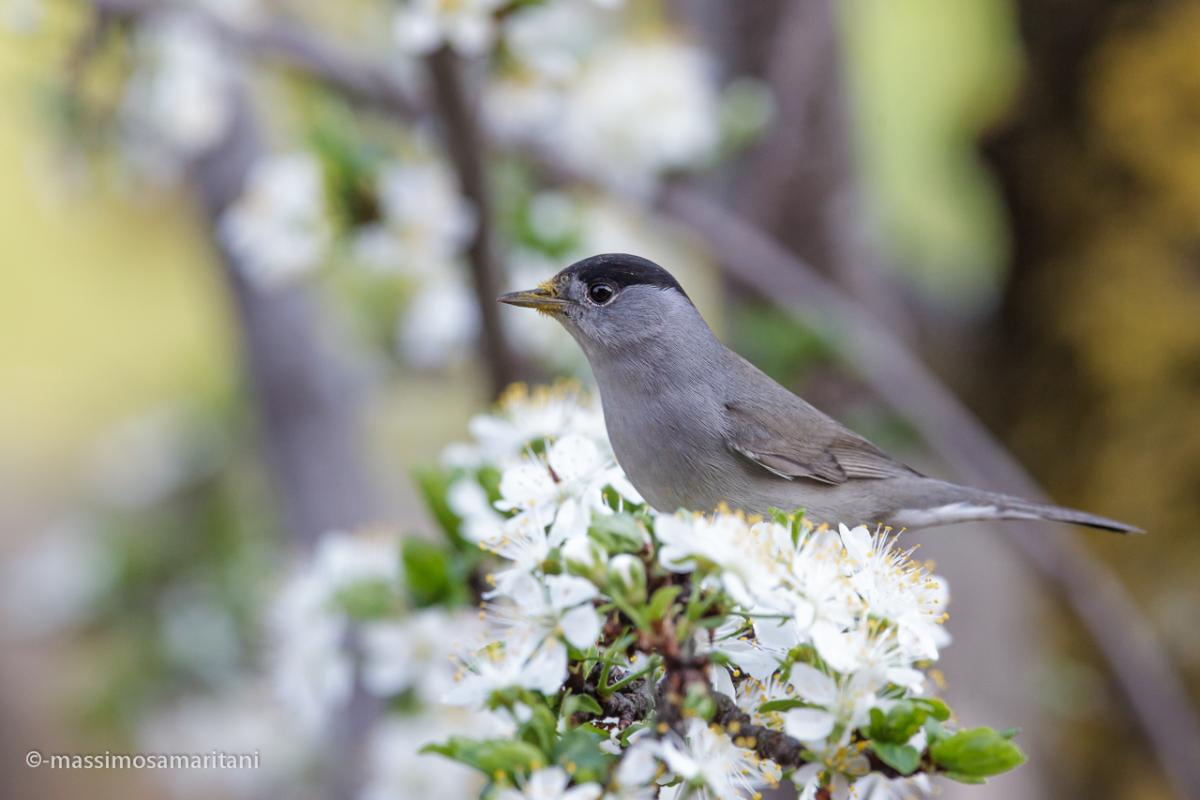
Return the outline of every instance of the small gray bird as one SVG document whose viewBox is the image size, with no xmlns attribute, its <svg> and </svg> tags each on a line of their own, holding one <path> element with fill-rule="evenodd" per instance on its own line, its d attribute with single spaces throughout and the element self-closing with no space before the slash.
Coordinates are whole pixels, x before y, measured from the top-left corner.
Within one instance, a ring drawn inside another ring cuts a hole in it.
<svg viewBox="0 0 1200 800">
<path fill-rule="evenodd" d="M 673 275 L 649 260 L 628 254 L 604 254 L 580 260 L 534 290 L 501 295 L 499 302 L 536 309 L 557 319 L 583 348 L 599 387 L 607 430 L 617 459 L 638 491 L 659 511 L 713 510 L 722 503 L 752 513 L 803 508 L 814 521 L 881 524 L 912 529 L 966 521 L 1008 519 L 1045 519 L 1122 532 L 1138 532 L 1137 528 L 1097 515 L 962 486 L 927 477 L 888 456 L 876 446 L 796 396 L 719 342 Z"/>
</svg>

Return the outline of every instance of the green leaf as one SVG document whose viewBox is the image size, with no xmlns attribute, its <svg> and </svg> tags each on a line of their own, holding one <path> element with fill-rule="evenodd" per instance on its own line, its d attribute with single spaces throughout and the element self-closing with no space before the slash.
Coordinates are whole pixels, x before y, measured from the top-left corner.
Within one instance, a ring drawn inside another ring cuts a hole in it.
<svg viewBox="0 0 1200 800">
<path fill-rule="evenodd" d="M 479 770 L 492 779 L 499 774 L 508 775 L 515 773 L 524 773 L 541 768 L 548 763 L 544 753 L 536 747 L 524 741 L 507 739 L 479 740 L 455 736 L 443 744 L 430 744 L 421 749 L 420 753 L 436 753 Z"/>
<path fill-rule="evenodd" d="M 609 737 L 586 724 L 569 730 L 562 734 L 554 753 L 554 761 L 566 769 L 577 783 L 596 782 L 603 782 L 607 780 L 609 768 L 615 757 L 600 749 L 601 743 Z"/>
<path fill-rule="evenodd" d="M 646 617 L 651 622 L 661 619 L 682 590 L 682 586 L 668 585 L 658 588 L 651 597 L 647 609 Z"/>
<path fill-rule="evenodd" d="M 395 614 L 399 607 L 399 600 L 395 588 L 385 580 L 372 579 L 355 582 L 340 589 L 332 599 L 335 607 L 356 620 L 376 620 L 390 617 Z"/>
<path fill-rule="evenodd" d="M 807 704 L 804 700 L 791 698 L 770 701 L 763 704 L 759 707 L 760 713 L 783 712 L 800 707 L 805 707 Z"/>
<path fill-rule="evenodd" d="M 929 740 L 931 743 L 951 736 L 951 732 L 946 729 L 944 725 L 934 718 L 930 717 L 925 721 L 924 728 Z"/>
<path fill-rule="evenodd" d="M 519 730 L 519 738 L 537 747 L 543 752 L 549 752 L 553 750 L 556 737 L 557 721 L 555 717 L 544 704 L 539 703 L 532 706 L 530 710 L 530 718 L 522 724 Z"/>
<path fill-rule="evenodd" d="M 903 775 L 910 775 L 915 772 L 920 762 L 920 753 L 911 746 L 886 742 L 873 741 L 870 745 L 881 761 L 895 769 Z"/>
<path fill-rule="evenodd" d="M 479 483 L 486 493 L 489 499 L 493 503 L 501 498 L 499 486 L 501 481 L 502 474 L 500 470 L 494 466 L 487 465 L 480 468 L 476 476 Z"/>
<path fill-rule="evenodd" d="M 401 554 L 405 575 L 406 585 L 414 605 L 421 608 L 436 605 L 454 606 L 467 603 L 470 596 L 464 573 L 469 567 L 465 562 L 459 563 L 462 557 L 435 544 L 419 538 L 411 537 L 404 541 Z"/>
<path fill-rule="evenodd" d="M 561 711 L 561 716 L 569 718 L 574 714 L 585 713 L 598 716 L 603 714 L 603 710 L 596 699 L 588 695 L 574 694 L 569 696 L 564 700 Z"/>
<path fill-rule="evenodd" d="M 640 552 L 646 543 L 644 533 L 636 518 L 630 513 L 615 513 L 608 515 L 598 515 L 593 518 L 593 522 L 588 532 L 591 537 L 611 554 Z"/>
<path fill-rule="evenodd" d="M 961 783 L 978 785 L 987 782 L 984 778 L 952 772 L 944 772 L 943 775 L 948 778 Z"/>
<path fill-rule="evenodd" d="M 444 534 L 460 549 L 476 549 L 476 545 L 465 540 L 460 534 L 461 520 L 451 509 L 446 498 L 451 479 L 449 474 L 439 469 L 418 469 L 413 471 L 413 478 L 426 506 Z"/>
<path fill-rule="evenodd" d="M 961 731 L 933 743 L 929 747 L 930 755 L 938 765 L 949 773 L 976 778 L 988 777 L 1008 771 L 1023 763 L 1027 759 L 1022 751 L 1012 742 L 988 726 Z"/>
<path fill-rule="evenodd" d="M 916 698 L 911 701 L 918 705 L 924 707 L 930 716 L 939 721 L 944 722 L 950 718 L 951 712 L 946 703 L 939 699 L 935 698 Z"/>
<path fill-rule="evenodd" d="M 871 721 L 867 732 L 870 740 L 901 744 L 907 742 L 921 727 L 929 714 L 926 709 L 910 701 L 899 701 L 885 714 L 879 709 L 872 709 L 870 713 Z"/>
</svg>

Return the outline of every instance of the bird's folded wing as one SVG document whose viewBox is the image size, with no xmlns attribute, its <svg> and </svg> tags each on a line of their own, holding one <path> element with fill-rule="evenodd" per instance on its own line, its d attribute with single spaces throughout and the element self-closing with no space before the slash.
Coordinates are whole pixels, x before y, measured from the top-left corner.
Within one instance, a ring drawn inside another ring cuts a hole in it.
<svg viewBox="0 0 1200 800">
<path fill-rule="evenodd" d="M 869 442 L 812 407 L 794 397 L 797 407 L 764 401 L 757 403 L 742 400 L 726 403 L 726 442 L 731 449 L 777 476 L 787 479 L 808 479 L 830 484 L 841 484 L 850 479 L 877 479 L 916 474 L 913 470 L 891 458 Z"/>
</svg>

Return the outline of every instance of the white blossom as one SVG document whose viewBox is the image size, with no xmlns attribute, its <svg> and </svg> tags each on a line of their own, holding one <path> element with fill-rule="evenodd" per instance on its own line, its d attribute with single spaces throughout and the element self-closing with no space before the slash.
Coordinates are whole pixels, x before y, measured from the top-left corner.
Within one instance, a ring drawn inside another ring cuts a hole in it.
<svg viewBox="0 0 1200 800">
<path fill-rule="evenodd" d="M 416 368 L 430 370 L 444 369 L 449 365 L 460 363 L 471 353 L 480 331 L 480 317 L 476 298 L 463 281 L 456 265 L 449 265 L 452 271 L 424 281 L 409 300 L 397 324 L 396 337 L 398 348 L 405 361 Z"/>
<path fill-rule="evenodd" d="M 549 538 L 551 546 L 559 546 L 569 538 L 585 535 L 593 513 L 605 514 L 612 512 L 602 498 L 605 487 L 611 486 L 632 502 L 640 502 L 640 497 L 611 457 L 590 438 L 579 434 L 569 434 L 557 440 L 551 445 L 544 460 L 533 458 L 504 470 L 500 485 L 501 500 L 496 504 L 500 510 L 517 512 L 517 516 L 532 515 L 550 527 Z"/>
<path fill-rule="evenodd" d="M 381 696 L 391 696 L 414 688 L 418 697 L 429 703 L 437 703 L 453 685 L 453 656 L 467 647 L 480 644 L 483 637 L 482 624 L 477 613 L 469 611 L 451 612 L 435 607 L 416 612 L 397 621 L 371 622 L 362 626 L 361 637 L 363 658 L 362 681 L 368 691 Z"/>
<path fill-rule="evenodd" d="M 718 99 L 704 52 L 681 42 L 665 39 L 620 39 L 602 47 L 585 64 L 577 81 L 567 92 L 561 145 L 569 157 L 601 174 L 637 182 L 660 171 L 698 165 L 712 157 L 718 142 Z"/>
<path fill-rule="evenodd" d="M 502 643 L 496 642 L 463 657 L 461 666 L 456 676 L 456 685 L 449 690 L 443 698 L 446 703 L 476 708 L 485 706 L 495 692 L 511 688 L 523 688 L 550 694 L 558 691 L 565 681 L 567 668 L 566 651 L 557 640 L 542 641 L 513 637 Z"/>
<path fill-rule="evenodd" d="M 345 646 L 348 621 L 335 604 L 340 593 L 358 584 L 377 582 L 394 585 L 399 581 L 399 550 L 394 540 L 384 537 L 355 536 L 343 533 L 329 533 L 322 538 L 311 561 L 287 580 L 274 601 L 268 620 L 272 677 L 278 697 L 294 714 L 303 729 L 316 732 L 332 712 L 344 707 L 353 687 L 353 662 Z"/>
<path fill-rule="evenodd" d="M 393 23 L 393 31 L 397 42 L 405 52 L 417 55 L 429 54 L 443 44 L 448 44 L 461 54 L 469 56 L 482 54 L 492 43 L 495 37 L 494 13 L 503 0 L 405 0 L 396 12 Z"/>
<path fill-rule="evenodd" d="M 435 797 L 462 798 L 477 796 L 483 787 L 484 779 L 478 772 L 462 764 L 437 756 L 418 752 L 425 744 L 453 735 L 478 735 L 492 724 L 480 714 L 454 709 L 441 708 L 412 715 L 388 715 L 378 723 L 369 738 L 367 749 L 366 777 L 358 800 L 424 800 Z"/>
<path fill-rule="evenodd" d="M 265 157 L 252 168 L 241 196 L 221 217 L 219 228 L 221 239 L 237 258 L 239 267 L 250 282 L 261 289 L 274 289 L 289 283 L 316 268 L 324 256 L 329 244 L 331 232 L 325 209 L 320 164 L 312 157 L 303 153 L 290 153 Z"/>
<path fill-rule="evenodd" d="M 452 445 L 445 450 L 442 461 L 447 467 L 476 469 L 485 465 L 502 468 L 515 462 L 525 455 L 532 444 L 573 434 L 589 437 L 607 454 L 611 453 L 601 408 L 594 397 L 584 396 L 578 386 L 566 382 L 550 387 L 540 386 L 533 389 L 519 383 L 506 390 L 494 413 L 476 415 L 468 425 L 473 441 L 469 444 Z"/>
<path fill-rule="evenodd" d="M 661 740 L 656 753 L 673 774 L 683 779 L 686 785 L 701 790 L 698 796 L 721 800 L 725 798 L 750 797 L 758 787 L 765 783 L 750 752 L 734 744 L 726 733 L 716 730 L 700 719 L 693 718 L 688 721 L 684 738 L 670 736 Z"/>
<path fill-rule="evenodd" d="M 135 44 L 139 64 L 126 85 L 121 107 L 121 115 L 128 139 L 126 151 L 136 164 L 159 177 L 171 177 L 181 162 L 193 158 L 214 145 L 225 133 L 232 119 L 230 87 L 236 61 L 217 41 L 210 28 L 195 17 L 184 12 L 157 16 L 139 28 Z"/>
<path fill-rule="evenodd" d="M 566 771 L 560 767 L 552 767 L 535 771 L 523 782 L 519 789 L 503 789 L 496 794 L 496 800 L 597 800 L 602 792 L 602 787 L 594 783 L 578 785 L 568 788 L 570 777 Z"/>
<path fill-rule="evenodd" d="M 359 259 L 377 269 L 399 271 L 425 281 L 456 272 L 458 256 L 469 243 L 476 229 L 477 222 L 474 210 L 458 189 L 457 182 L 447 164 L 427 151 L 429 146 L 418 141 L 415 153 L 406 158 L 388 161 L 379 168 L 376 181 L 382 220 L 358 231 L 355 249 Z"/>
<path fill-rule="evenodd" d="M 519 635 L 541 639 L 557 635 L 578 649 L 586 649 L 595 643 L 601 628 L 601 618 L 590 603 L 598 594 L 594 585 L 585 579 L 567 575 L 553 575 L 538 579 L 526 573 L 516 577 L 491 596 L 502 596 L 513 603 L 511 610 L 499 604 L 492 607 L 493 619 L 508 627 L 519 629 Z"/>
<path fill-rule="evenodd" d="M 117 565 L 102 543 L 99 531 L 83 519 L 68 518 L 31 537 L 25 545 L 11 554 L 0 566 L 0 592 L 3 599 L 4 632 L 15 637 L 34 637 L 50 635 L 84 622 L 96 603 L 113 584 L 117 576 Z"/>
<path fill-rule="evenodd" d="M 814 753 L 817 763 L 797 773 L 803 797 L 813 796 L 821 773 L 831 774 L 836 797 L 854 791 L 891 792 L 892 783 L 863 780 L 872 774 L 855 735 L 876 708 L 887 711 L 903 693 L 919 694 L 925 677 L 917 663 L 934 656 L 947 640 L 941 629 L 946 598 L 945 583 L 921 569 L 886 534 L 842 526 L 836 532 L 800 521 L 762 520 L 722 510 L 709 514 L 650 515 L 651 547 L 659 566 L 676 573 L 691 573 L 692 591 L 720 592 L 731 607 L 722 625 L 704 627 L 692 637 L 696 652 L 714 654 L 707 672 L 714 689 L 731 697 L 756 722 L 795 737 Z M 487 617 L 493 642 L 466 658 L 459 683 L 447 696 L 456 702 L 485 706 L 498 690 L 519 687 L 549 693 L 562 688 L 571 647 L 588 650 L 598 640 L 603 622 L 596 608 L 616 581 L 633 589 L 639 583 L 640 557 L 627 552 L 608 553 L 586 531 L 601 515 L 613 513 L 602 490 L 627 483 L 586 400 L 573 393 L 542 392 L 534 403 L 524 389 L 491 414 L 472 421 L 475 442 L 460 446 L 445 460 L 461 473 L 452 502 L 473 539 L 505 561 L 494 576 Z M 691 718 L 685 736 L 638 740 L 626 746 L 612 798 L 652 797 L 659 762 L 668 770 L 658 783 L 680 778 L 682 783 L 659 789 L 659 796 L 741 797 L 781 779 L 781 768 L 735 744 L 725 732 Z M 498 471 L 500 499 L 492 509 L 477 478 L 485 469 Z M 558 573 L 565 562 L 575 574 Z M 605 743 L 621 753 L 618 739 Z"/>
<path fill-rule="evenodd" d="M 258 754 L 255 767 L 235 768 L 172 769 L 161 771 L 175 796 L 201 798 L 218 795 L 233 798 L 255 798 L 267 795 L 285 795 L 298 788 L 296 778 L 312 756 L 311 744 L 296 727 L 291 713 L 276 702 L 269 687 L 255 677 L 246 676 L 224 686 L 214 693 L 197 694 L 179 699 L 157 709 L 139 723 L 135 736 L 141 750 L 152 753 L 209 753 L 216 749 L 227 753 Z"/>
</svg>

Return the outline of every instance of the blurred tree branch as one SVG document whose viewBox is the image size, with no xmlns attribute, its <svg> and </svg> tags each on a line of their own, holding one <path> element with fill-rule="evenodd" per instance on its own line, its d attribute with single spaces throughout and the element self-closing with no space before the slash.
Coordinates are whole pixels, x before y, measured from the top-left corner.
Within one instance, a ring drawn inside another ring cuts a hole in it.
<svg viewBox="0 0 1200 800">
<path fill-rule="evenodd" d="M 1036 498 L 1042 494 L 1030 477 L 942 383 L 872 313 L 767 234 L 692 188 L 669 184 L 654 199 L 636 195 L 567 166 L 542 148 L 521 142 L 503 142 L 555 179 L 592 183 L 619 194 L 626 202 L 660 211 L 693 231 L 712 248 L 731 274 L 758 293 L 797 314 L 817 319 L 838 334 L 831 339 L 872 388 L 920 431 L 928 444 L 963 480 Z M 1010 537 L 1031 564 L 1060 589 L 1101 650 L 1163 768 L 1182 797 L 1200 796 L 1200 730 L 1189 697 L 1140 611 L 1114 576 L 1072 539 L 1022 527 Z M 343 56 L 311 35 L 294 30 L 287 36 L 275 36 L 271 25 L 252 32 L 234 32 L 230 38 L 239 44 L 263 43 L 259 55 L 276 55 L 290 66 L 364 104 L 408 120 L 421 104 L 373 62 Z M 171 6 L 142 0 L 89 0 L 94 7 L 120 17 L 162 12 Z"/>
<path fill-rule="evenodd" d="M 360 407 L 357 389 L 328 334 L 330 327 L 321 317 L 318 299 L 301 284 L 264 292 L 247 280 L 236 255 L 214 235 L 223 212 L 240 196 L 245 176 L 262 155 L 261 138 L 249 100 L 240 88 L 233 93 L 234 118 L 224 138 L 190 165 L 190 179 L 213 232 L 241 328 L 247 379 L 251 385 L 263 447 L 279 497 L 284 529 L 309 547 L 327 530 L 356 528 L 372 520 L 376 512 L 357 425 Z"/>
<path fill-rule="evenodd" d="M 811 265 L 823 266 L 876 316 L 886 321 L 891 330 L 909 340 L 913 338 L 912 321 L 904 311 L 900 287 L 888 276 L 873 238 L 866 205 L 860 187 L 852 124 L 848 107 L 844 66 L 834 0 L 782 0 L 777 10 L 763 74 L 777 102 L 775 123 L 752 154 L 740 180 L 740 205 L 747 220 L 769 233 Z"/>
<path fill-rule="evenodd" d="M 482 330 L 482 356 L 489 375 L 492 395 L 497 398 L 505 388 L 520 377 L 517 362 L 509 342 L 495 299 L 504 289 L 504 272 L 496 250 L 494 235 L 494 210 L 486 173 L 487 147 L 478 114 L 478 99 L 469 97 L 463 76 L 463 63 L 450 47 L 444 46 L 428 57 L 427 61 L 449 157 L 454 166 L 462 193 L 471 202 L 475 212 L 476 229 L 467 252 L 473 286 L 478 304 Z"/>
</svg>

